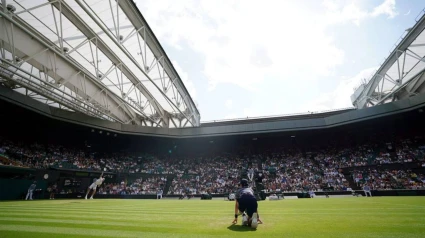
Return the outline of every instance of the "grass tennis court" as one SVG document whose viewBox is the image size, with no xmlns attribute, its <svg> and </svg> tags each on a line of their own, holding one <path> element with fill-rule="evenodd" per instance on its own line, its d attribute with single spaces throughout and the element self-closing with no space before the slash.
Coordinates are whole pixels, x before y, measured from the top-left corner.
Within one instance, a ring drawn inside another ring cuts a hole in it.
<svg viewBox="0 0 425 238">
<path fill-rule="evenodd" d="M 376 197 L 372 198 L 352 197 L 353 198 L 307 199 L 271 201 L 260 201 L 259 206 L 260 216 L 264 223 L 256 230 L 231 224 L 234 216 L 234 202 L 218 200 L 103 200 L 54 200 L 32 201 L 0 202 L 0 237 L 104 237 L 237 237 L 356 237 L 425 237 L 425 197 Z"/>
</svg>

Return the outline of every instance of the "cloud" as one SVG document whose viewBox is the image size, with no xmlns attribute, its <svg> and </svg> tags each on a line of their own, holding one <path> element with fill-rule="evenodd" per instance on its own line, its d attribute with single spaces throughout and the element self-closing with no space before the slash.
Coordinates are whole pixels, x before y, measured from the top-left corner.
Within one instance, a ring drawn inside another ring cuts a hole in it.
<svg viewBox="0 0 425 238">
<path fill-rule="evenodd" d="M 287 1 L 269 1 L 265 4 L 258 4 L 258 1 L 251 0 L 227 1 L 223 0 L 209 1 L 188 0 L 184 1 L 166 1 L 146 0 L 137 4 L 160 40 L 174 47 L 186 45 L 199 54 L 204 58 L 202 73 L 208 81 L 208 89 L 213 90 L 220 84 L 232 84 L 251 91 L 258 90 L 258 85 L 270 79 L 270 75 L 281 81 L 290 80 L 292 75 L 296 75 L 302 70 L 308 70 L 310 74 L 319 76 L 331 74 L 337 65 L 343 64 L 344 52 L 335 46 L 334 39 L 326 34 L 323 25 L 319 25 L 315 18 L 321 16 L 304 17 L 310 14 L 303 4 Z M 320 55 L 321 60 L 310 60 Z"/>
<path fill-rule="evenodd" d="M 372 11 L 371 16 L 375 17 L 381 15 L 387 15 L 389 19 L 390 18 L 393 18 L 399 14 L 396 10 L 396 1 L 394 0 L 385 0 L 382 4 L 374 8 L 373 13 Z"/>
<path fill-rule="evenodd" d="M 367 79 L 376 71 L 378 67 L 374 67 L 363 70 L 359 73 L 353 77 L 346 79 L 342 79 L 334 91 L 328 93 L 324 93 L 320 95 L 317 99 L 311 101 L 302 106 L 300 112 L 314 111 L 316 112 L 329 110 L 340 109 L 349 107 L 353 107 L 350 96 L 353 94 L 355 88 L 359 86 L 363 79 Z"/>
<path fill-rule="evenodd" d="M 388 18 L 393 18 L 399 14 L 396 10 L 396 4 L 395 0 L 386 0 L 369 12 L 368 10 L 362 8 L 354 1 L 349 3 L 345 5 L 340 5 L 341 1 L 329 0 L 324 0 L 322 4 L 326 9 L 325 20 L 326 24 L 332 25 L 333 24 L 342 24 L 347 22 L 351 22 L 358 26 L 359 26 L 361 22 L 369 18 L 373 18 L 381 16 L 381 15 L 388 16 Z"/>
<path fill-rule="evenodd" d="M 390 19 L 398 14 L 395 10 L 395 0 L 386 0 L 370 12 L 360 7 L 357 1 L 344 2 L 332 0 L 324 0 L 325 14 L 321 14 L 308 8 L 301 1 L 290 1 L 270 0 L 263 4 L 259 4 L 254 0 L 237 0 L 233 1 L 217 0 L 213 1 L 185 0 L 180 1 L 168 0 L 136 0 L 137 4 L 154 30 L 160 40 L 178 49 L 185 45 L 201 55 L 205 59 L 202 72 L 208 82 L 208 90 L 214 90 L 218 84 L 233 84 L 251 91 L 257 90 L 259 85 L 271 77 L 284 81 L 294 78 L 301 70 L 311 75 L 310 80 L 329 75 L 340 65 L 344 62 L 344 51 L 336 47 L 333 38 L 326 34 L 325 30 L 329 25 L 350 22 L 358 25 L 367 18 L 387 15 Z M 318 56 L 321 60 L 310 60 Z"/>
<path fill-rule="evenodd" d="M 179 55 L 190 61 L 192 57 L 200 60 L 196 65 L 202 67 L 194 72 L 189 70 L 191 78 L 208 81 L 204 82 L 197 81 L 198 91 L 204 93 L 208 90 L 228 90 L 227 86 L 231 84 L 248 91 L 260 102 L 247 106 L 234 117 L 253 117 L 268 114 L 279 114 L 288 107 L 284 102 L 273 110 L 272 106 L 261 103 L 264 98 L 279 99 L 269 95 L 281 95 L 290 94 L 303 85 L 315 84 L 320 80 L 320 85 L 327 85 L 337 73 L 339 66 L 352 60 L 346 60 L 344 50 L 339 48 L 335 38 L 329 32 L 329 28 L 339 24 L 355 24 L 359 26 L 365 21 L 380 17 L 394 18 L 397 14 L 395 0 L 383 0 L 369 8 L 365 8 L 360 1 L 348 0 L 344 1 L 334 0 L 324 0 L 319 10 L 302 0 L 294 1 L 266 0 L 261 5 L 255 0 L 235 0 L 231 1 L 221 0 L 177 0 L 135 0 L 141 11 L 161 43 L 178 50 Z M 322 94 L 318 99 L 305 104 L 302 111 L 323 110 L 334 108 L 351 106 L 350 96 L 353 92 L 353 87 L 347 79 L 343 79 L 334 92 Z M 192 97 L 196 97 L 195 87 L 186 74 L 186 79 L 182 78 Z M 233 96 L 232 105 L 238 103 L 242 96 Z M 180 77 L 184 74 L 180 68 Z M 340 94 L 343 90 L 345 95 Z"/>
<path fill-rule="evenodd" d="M 402 15 L 406 16 L 410 15 L 411 11 L 409 8 L 409 11 L 406 13 Z"/>
<path fill-rule="evenodd" d="M 322 3 L 325 8 L 331 11 L 337 11 L 339 7 L 339 5 L 337 1 L 335 0 L 324 0 Z"/>
<path fill-rule="evenodd" d="M 233 101 L 231 99 L 227 99 L 229 100 L 226 100 L 225 105 L 226 108 L 228 109 L 232 109 L 233 107 Z"/>
<path fill-rule="evenodd" d="M 351 2 L 350 4 L 344 5 L 343 6 L 324 4 L 327 8 L 327 12 L 325 15 L 325 24 L 329 25 L 338 24 L 342 24 L 347 22 L 351 22 L 357 25 L 359 25 L 361 20 L 362 20 L 368 17 L 368 13 L 355 4 L 355 2 Z"/>
<path fill-rule="evenodd" d="M 172 63 L 174 67 L 178 73 L 182 81 L 192 98 L 195 102 L 196 105 L 197 103 L 196 101 L 197 97 L 197 91 L 192 81 L 190 80 L 187 72 L 183 70 L 177 62 L 173 60 Z"/>
</svg>

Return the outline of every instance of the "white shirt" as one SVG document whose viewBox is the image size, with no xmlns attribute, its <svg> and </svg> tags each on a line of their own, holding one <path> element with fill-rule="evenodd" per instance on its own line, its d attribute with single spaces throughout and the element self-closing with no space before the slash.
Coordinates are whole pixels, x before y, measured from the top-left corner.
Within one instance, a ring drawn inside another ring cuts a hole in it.
<svg viewBox="0 0 425 238">
<path fill-rule="evenodd" d="M 99 186 L 103 183 L 104 179 L 105 178 L 100 178 L 102 179 L 97 179 L 95 183 L 95 184 Z"/>
</svg>

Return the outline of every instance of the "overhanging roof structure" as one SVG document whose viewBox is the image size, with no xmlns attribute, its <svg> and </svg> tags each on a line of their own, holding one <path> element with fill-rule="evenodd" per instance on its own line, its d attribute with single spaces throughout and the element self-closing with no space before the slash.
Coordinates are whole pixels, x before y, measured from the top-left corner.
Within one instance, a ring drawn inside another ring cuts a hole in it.
<svg viewBox="0 0 425 238">
<path fill-rule="evenodd" d="M 355 107 L 359 109 L 387 103 L 407 98 L 425 92 L 425 40 L 425 9 L 416 17 L 416 24 L 412 27 L 407 29 L 395 46 L 393 50 L 380 67 L 371 77 L 367 83 L 360 85 L 351 97 L 352 102 Z"/>
<path fill-rule="evenodd" d="M 0 84 L 49 105 L 70 111 L 81 112 L 94 117 L 124 124 L 169 128 L 196 127 L 200 125 L 200 114 L 191 97 L 162 47 L 133 1 L 129 0 L 104 0 L 100 1 L 84 0 L 33 0 L 29 1 L 11 0 L 1 0 L 0 11 Z"/>
</svg>

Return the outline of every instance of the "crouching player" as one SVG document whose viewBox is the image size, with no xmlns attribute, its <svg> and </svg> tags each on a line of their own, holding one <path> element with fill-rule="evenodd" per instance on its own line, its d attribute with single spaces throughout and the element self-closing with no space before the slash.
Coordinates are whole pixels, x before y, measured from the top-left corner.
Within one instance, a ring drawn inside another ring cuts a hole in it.
<svg viewBox="0 0 425 238">
<path fill-rule="evenodd" d="M 104 178 L 103 177 L 103 171 L 101 175 L 100 175 L 99 179 L 95 179 L 93 183 L 89 186 L 85 197 L 86 200 L 89 193 L 91 189 L 92 191 L 93 189 L 93 192 L 90 198 L 91 199 L 93 199 L 93 195 L 94 196 L 96 192 L 97 186 L 100 186 L 103 182 L 106 179 Z"/>
<path fill-rule="evenodd" d="M 235 213 L 235 217 L 232 224 L 237 224 L 239 213 L 242 214 L 242 225 L 248 226 L 253 228 L 257 228 L 258 224 L 263 224 L 259 218 L 258 211 L 258 204 L 256 199 L 254 195 L 254 191 L 248 186 L 248 180 L 242 179 L 240 183 L 241 187 L 236 193 Z"/>
</svg>

